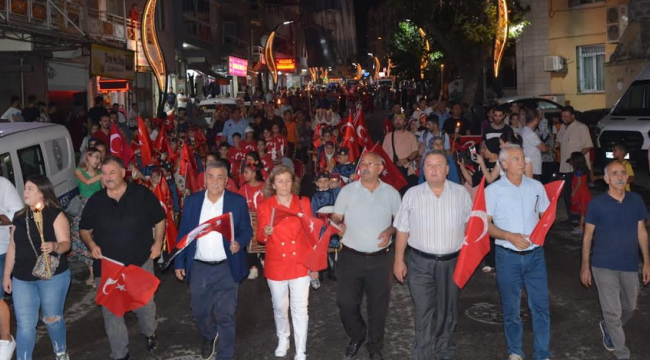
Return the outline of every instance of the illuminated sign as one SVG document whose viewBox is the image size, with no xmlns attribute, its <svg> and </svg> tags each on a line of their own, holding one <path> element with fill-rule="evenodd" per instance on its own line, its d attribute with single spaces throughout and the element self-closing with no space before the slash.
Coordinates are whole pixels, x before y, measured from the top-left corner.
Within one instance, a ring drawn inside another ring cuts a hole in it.
<svg viewBox="0 0 650 360">
<path fill-rule="evenodd" d="M 114 79 L 99 77 L 98 80 L 98 90 L 101 92 L 125 92 L 129 90 L 129 82 L 124 79 Z"/>
<path fill-rule="evenodd" d="M 284 71 L 291 70 L 295 70 L 296 68 L 296 60 L 293 58 L 289 58 L 287 59 L 276 59 L 276 64 L 277 70 L 286 70 Z"/>
<path fill-rule="evenodd" d="M 229 55 L 228 59 L 229 67 L 229 72 L 228 70 L 229 75 L 238 76 L 246 76 L 247 74 L 248 64 L 248 60 L 237 58 Z"/>
</svg>

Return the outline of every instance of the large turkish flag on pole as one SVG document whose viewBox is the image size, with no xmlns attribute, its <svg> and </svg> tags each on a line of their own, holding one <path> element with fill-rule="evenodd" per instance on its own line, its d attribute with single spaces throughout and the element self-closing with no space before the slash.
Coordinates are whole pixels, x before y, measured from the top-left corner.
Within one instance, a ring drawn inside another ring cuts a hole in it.
<svg viewBox="0 0 650 360">
<path fill-rule="evenodd" d="M 346 122 L 341 128 L 343 139 L 340 147 L 347 147 L 349 150 L 349 161 L 352 162 L 356 161 L 359 157 L 359 153 L 360 149 L 359 142 L 362 140 L 357 137 L 354 126 L 354 122 L 352 117 L 352 113 L 350 112 Z"/>
<path fill-rule="evenodd" d="M 135 310 L 149 303 L 158 287 L 160 282 L 153 274 L 135 265 L 124 266 L 124 264 L 108 258 L 102 257 L 102 270 L 100 286 L 98 287 L 96 297 L 96 303 L 103 306 L 118 317 L 122 317 L 126 312 Z"/>
<path fill-rule="evenodd" d="M 139 115 L 137 118 L 138 123 L 139 137 L 139 146 L 142 163 L 143 167 L 152 164 L 154 160 L 150 137 L 147 129 L 142 118 Z"/>
<path fill-rule="evenodd" d="M 553 182 L 549 183 L 544 186 L 547 195 L 550 200 L 550 204 L 540 220 L 529 236 L 529 240 L 534 244 L 542 246 L 544 245 L 546 235 L 555 221 L 556 213 L 557 203 L 562 191 L 564 184 L 564 180 L 558 180 Z"/>
<path fill-rule="evenodd" d="M 131 147 L 126 145 L 126 140 L 122 136 L 122 134 L 116 124 L 111 124 L 110 133 L 110 155 L 118 157 L 123 160 L 125 168 L 127 168 L 133 155 L 133 151 Z"/>
<path fill-rule="evenodd" d="M 464 243 L 461 249 L 454 273 L 453 279 L 459 288 L 463 288 L 487 253 L 490 251 L 490 243 L 488 231 L 488 220 L 486 212 L 486 204 L 484 190 L 485 177 L 483 178 L 478 189 L 467 225 L 465 234 Z"/>
<path fill-rule="evenodd" d="M 381 156 L 384 160 L 385 164 L 385 168 L 383 172 L 380 176 L 380 179 L 386 183 L 392 186 L 398 191 L 409 184 L 400 171 L 383 149 L 380 143 L 376 143 L 369 151 L 376 153 Z"/>
</svg>

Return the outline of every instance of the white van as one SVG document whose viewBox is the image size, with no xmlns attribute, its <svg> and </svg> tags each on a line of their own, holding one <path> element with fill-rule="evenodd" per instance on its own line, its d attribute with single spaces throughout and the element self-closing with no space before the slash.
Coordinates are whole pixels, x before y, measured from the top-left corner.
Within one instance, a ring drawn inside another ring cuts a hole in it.
<svg viewBox="0 0 650 360">
<path fill-rule="evenodd" d="M 617 143 L 624 143 L 628 150 L 630 161 L 644 167 L 647 163 L 647 152 L 650 147 L 650 66 L 648 66 L 636 78 L 611 110 L 598 124 L 600 131 L 598 138 L 598 156 L 606 161 L 613 159 L 613 146 Z"/>
<path fill-rule="evenodd" d="M 6 178 L 12 182 L 22 198 L 25 179 L 32 175 L 40 174 L 48 177 L 54 186 L 55 193 L 62 207 L 66 208 L 71 199 L 79 193 L 75 179 L 74 170 L 76 166 L 74 150 L 68 130 L 63 125 L 36 123 L 0 123 L 0 175 Z"/>
</svg>

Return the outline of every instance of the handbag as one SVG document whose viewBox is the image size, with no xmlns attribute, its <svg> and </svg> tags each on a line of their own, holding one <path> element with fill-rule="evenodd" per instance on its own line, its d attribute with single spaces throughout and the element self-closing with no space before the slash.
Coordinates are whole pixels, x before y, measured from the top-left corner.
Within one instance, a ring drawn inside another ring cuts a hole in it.
<svg viewBox="0 0 650 360">
<path fill-rule="evenodd" d="M 74 217 L 80 216 L 83 208 L 83 200 L 81 196 L 82 195 L 78 195 L 73 198 L 72 198 L 65 210 L 66 213 L 71 216 Z"/>
<path fill-rule="evenodd" d="M 59 264 L 59 257 L 43 253 L 39 256 L 35 248 L 31 236 L 30 231 L 29 220 L 28 222 L 29 216 L 26 216 L 26 226 L 28 238 L 30 244 L 34 252 L 37 259 L 36 263 L 32 271 L 32 275 L 39 278 L 43 280 L 50 280 L 55 272 Z M 43 236 L 41 235 L 42 242 L 44 242 Z"/>
</svg>

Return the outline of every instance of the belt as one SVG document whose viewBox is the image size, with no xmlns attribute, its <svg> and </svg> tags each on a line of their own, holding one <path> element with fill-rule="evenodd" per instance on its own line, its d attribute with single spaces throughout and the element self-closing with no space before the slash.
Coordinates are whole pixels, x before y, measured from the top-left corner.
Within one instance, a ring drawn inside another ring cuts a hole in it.
<svg viewBox="0 0 650 360">
<path fill-rule="evenodd" d="M 510 253 L 516 254 L 522 256 L 524 256 L 532 253 L 542 248 L 541 246 L 535 248 L 530 250 L 520 251 L 513 250 L 502 246 L 500 246 L 498 247 Z"/>
<path fill-rule="evenodd" d="M 434 254 L 423 252 L 419 250 L 409 246 L 410 251 L 411 251 L 420 256 L 428 259 L 440 261 L 447 261 L 452 260 L 458 257 L 460 252 L 461 251 L 457 251 L 453 253 L 445 254 Z"/>
<path fill-rule="evenodd" d="M 390 248 L 388 247 L 379 251 L 367 253 L 368 252 L 361 252 L 353 249 L 344 245 L 342 245 L 342 249 L 346 251 L 357 255 L 369 257 L 377 256 L 387 254 L 390 250 Z"/>
<path fill-rule="evenodd" d="M 226 263 L 227 259 L 226 259 L 219 261 L 206 261 L 195 259 L 195 261 L 205 265 L 212 266 L 217 266 Z"/>
</svg>

